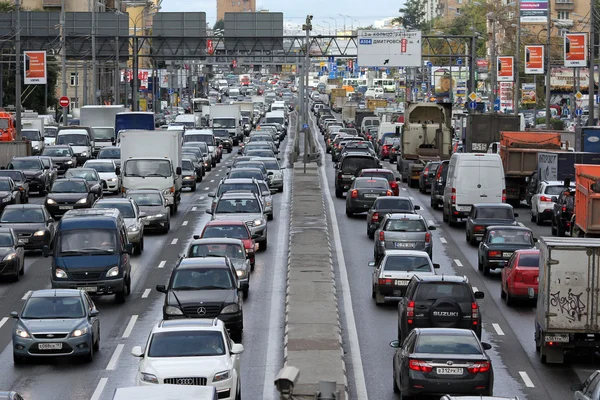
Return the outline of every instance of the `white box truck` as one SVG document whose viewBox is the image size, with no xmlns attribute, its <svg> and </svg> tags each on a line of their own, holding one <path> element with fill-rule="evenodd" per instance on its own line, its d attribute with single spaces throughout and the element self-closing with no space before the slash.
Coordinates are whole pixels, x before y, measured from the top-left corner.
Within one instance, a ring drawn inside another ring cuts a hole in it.
<svg viewBox="0 0 600 400">
<path fill-rule="evenodd" d="M 540 246 L 539 277 L 536 314 L 534 323 L 536 349 L 542 363 L 564 363 L 565 350 L 579 353 L 586 352 L 591 355 L 600 349 L 600 303 L 600 239 L 582 238 L 566 238 L 542 237 L 539 241 Z"/>
<path fill-rule="evenodd" d="M 35 112 L 22 112 L 21 127 L 21 135 L 22 139 L 29 140 L 31 145 L 32 155 L 40 155 L 45 146 L 44 140 L 43 138 L 45 130 L 45 118 L 40 116 Z"/>
<path fill-rule="evenodd" d="M 241 108 L 239 104 L 217 104 L 210 107 L 210 128 L 227 129 L 235 147 L 241 141 L 243 141 L 243 134 L 241 112 Z"/>
<path fill-rule="evenodd" d="M 115 127 L 116 115 L 125 111 L 124 105 L 88 105 L 82 107 L 80 111 L 80 125 L 92 128 L 93 153 L 94 157 L 102 147 L 111 146 L 116 142 L 116 134 Z"/>
<path fill-rule="evenodd" d="M 120 132 L 121 162 L 121 171 L 123 192 L 134 189 L 158 189 L 163 193 L 171 209 L 171 214 L 176 213 L 180 202 L 182 183 L 181 169 L 182 165 L 182 135 L 177 131 L 124 130 Z"/>
<path fill-rule="evenodd" d="M 244 133 L 247 137 L 252 130 L 253 126 L 254 118 L 254 106 L 253 102 L 238 102 L 234 104 L 239 104 L 240 108 L 241 115 L 243 120 L 243 127 Z"/>
</svg>

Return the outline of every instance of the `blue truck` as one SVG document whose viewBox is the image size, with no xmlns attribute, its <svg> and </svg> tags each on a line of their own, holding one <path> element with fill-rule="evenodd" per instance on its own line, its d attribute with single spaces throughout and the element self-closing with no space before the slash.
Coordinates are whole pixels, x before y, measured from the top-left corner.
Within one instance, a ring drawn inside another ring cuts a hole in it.
<svg viewBox="0 0 600 400">
<path fill-rule="evenodd" d="M 119 136 L 119 132 L 125 130 L 155 130 L 155 117 L 154 113 L 150 112 L 124 112 L 122 113 L 118 113 L 115 118 L 115 131 L 117 135 L 117 139 Z"/>
</svg>

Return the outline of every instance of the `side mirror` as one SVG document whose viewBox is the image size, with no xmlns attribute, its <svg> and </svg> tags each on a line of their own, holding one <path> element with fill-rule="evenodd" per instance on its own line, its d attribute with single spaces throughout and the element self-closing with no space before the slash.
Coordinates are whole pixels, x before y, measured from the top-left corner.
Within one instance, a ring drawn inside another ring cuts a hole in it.
<svg viewBox="0 0 600 400">
<path fill-rule="evenodd" d="M 89 317 L 96 317 L 100 314 L 98 310 L 97 309 L 93 309 L 90 313 Z"/>
<path fill-rule="evenodd" d="M 552 202 L 557 202 L 558 199 L 557 196 L 552 196 L 551 199 Z"/>
<path fill-rule="evenodd" d="M 487 351 L 488 350 L 492 349 L 492 348 L 491 344 L 490 344 L 486 342 L 482 342 L 481 344 L 482 344 L 483 349 Z"/>
<path fill-rule="evenodd" d="M 440 264 L 437 263 L 433 263 L 434 269 L 438 269 L 440 268 Z"/>
<path fill-rule="evenodd" d="M 204 211 L 208 214 L 212 215 L 213 214 L 212 210 L 208 209 L 207 209 Z"/>
<path fill-rule="evenodd" d="M 141 212 L 139 215 L 139 218 L 144 218 L 148 215 L 144 212 Z"/>
<path fill-rule="evenodd" d="M 401 346 L 401 344 L 399 340 L 394 340 L 389 343 L 389 345 L 390 347 L 395 348 L 400 348 Z"/>
<path fill-rule="evenodd" d="M 45 258 L 49 257 L 50 254 L 50 250 L 48 245 L 44 245 L 42 248 L 42 253 Z"/>
<path fill-rule="evenodd" d="M 266 174 L 269 175 L 273 175 L 273 173 L 274 172 L 270 171 Z"/>
<path fill-rule="evenodd" d="M 581 384 L 573 384 L 575 385 L 571 385 L 570 389 L 572 390 L 570 391 L 579 391 L 583 390 L 583 385 Z"/>
<path fill-rule="evenodd" d="M 130 255 L 134 254 L 133 253 L 133 244 L 131 243 L 127 243 L 125 246 L 125 252 Z"/>
<path fill-rule="evenodd" d="M 417 210 L 420 210 L 421 209 L 419 205 L 415 205 L 414 208 L 415 212 Z"/>
<path fill-rule="evenodd" d="M 231 350 L 231 354 L 239 354 L 243 353 L 244 349 L 243 345 L 238 343 L 234 343 L 232 346 Z"/>
<path fill-rule="evenodd" d="M 18 240 L 16 245 L 14 246 L 17 248 L 22 248 L 26 245 L 25 244 L 22 240 Z"/>
<path fill-rule="evenodd" d="M 518 213 L 514 213 L 514 217 L 516 218 L 520 216 L 519 215 Z"/>
<path fill-rule="evenodd" d="M 18 319 L 19 317 L 19 316 L 18 312 L 14 311 L 13 311 L 11 312 L 10 313 L 10 317 L 13 318 Z"/>
<path fill-rule="evenodd" d="M 177 167 L 176 169 L 176 173 L 177 175 L 181 175 L 182 174 L 182 170 L 181 167 Z"/>
<path fill-rule="evenodd" d="M 538 241 L 538 239 L 534 237 L 533 239 L 534 243 L 537 243 Z"/>
<path fill-rule="evenodd" d="M 116 167 L 115 172 L 116 175 L 121 175 L 121 169 L 120 167 Z"/>
<path fill-rule="evenodd" d="M 436 227 L 434 226 L 429 226 L 428 229 L 431 230 L 436 230 Z"/>
<path fill-rule="evenodd" d="M 478 291 L 473 293 L 475 294 L 474 295 L 475 299 L 483 299 L 485 295 L 484 296 L 484 292 Z"/>
<path fill-rule="evenodd" d="M 400 182 L 401 180 L 401 178 L 400 177 L 396 177 L 395 180 L 396 182 Z"/>
<path fill-rule="evenodd" d="M 141 346 L 134 346 L 131 351 L 131 354 L 135 357 L 142 358 L 144 354 L 142 349 Z"/>
<path fill-rule="evenodd" d="M 370 261 L 368 264 L 369 267 L 375 267 L 376 265 L 374 261 Z"/>
<path fill-rule="evenodd" d="M 47 221 L 48 224 L 54 223 L 56 221 L 52 218 L 49 218 Z"/>
<path fill-rule="evenodd" d="M 157 291 L 161 293 L 165 293 L 167 292 L 166 287 L 165 285 L 157 285 L 156 288 Z"/>
</svg>

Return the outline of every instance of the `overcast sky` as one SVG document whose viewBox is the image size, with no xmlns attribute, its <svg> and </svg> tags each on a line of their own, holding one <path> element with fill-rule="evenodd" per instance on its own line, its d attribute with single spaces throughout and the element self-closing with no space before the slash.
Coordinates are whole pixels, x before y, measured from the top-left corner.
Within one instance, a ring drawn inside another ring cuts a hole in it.
<svg viewBox="0 0 600 400">
<path fill-rule="evenodd" d="M 338 31 L 343 29 L 344 18 L 338 14 L 346 15 L 346 29 L 350 29 L 352 24 L 356 27 L 372 25 L 374 21 L 381 20 L 387 17 L 396 17 L 402 1 L 378 0 L 370 0 L 366 2 L 347 0 L 303 0 L 299 1 L 289 0 L 257 0 L 257 7 L 266 9 L 272 12 L 283 12 L 285 22 L 301 25 L 309 12 L 314 16 L 313 25 L 321 25 L 315 29 L 333 30 L 337 22 Z M 216 21 L 216 0 L 162 0 L 162 12 L 207 12 L 207 22 L 211 25 Z"/>
</svg>

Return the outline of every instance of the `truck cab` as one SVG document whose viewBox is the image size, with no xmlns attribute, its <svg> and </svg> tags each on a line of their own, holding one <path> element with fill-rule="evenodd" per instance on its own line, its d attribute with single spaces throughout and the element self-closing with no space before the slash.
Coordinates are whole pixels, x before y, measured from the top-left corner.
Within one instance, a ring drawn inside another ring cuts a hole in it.
<svg viewBox="0 0 600 400">
<path fill-rule="evenodd" d="M 91 138 L 92 136 L 92 130 L 90 127 L 76 126 L 70 126 L 68 127 L 59 127 L 56 142 L 57 145 L 71 145 L 71 146 L 77 159 L 77 165 L 83 165 L 88 159 L 92 158 L 92 153 L 94 144 Z"/>
<path fill-rule="evenodd" d="M 6 112 L 0 112 L 0 141 L 14 141 L 16 137 L 16 130 L 13 117 L 12 115 Z"/>
</svg>

